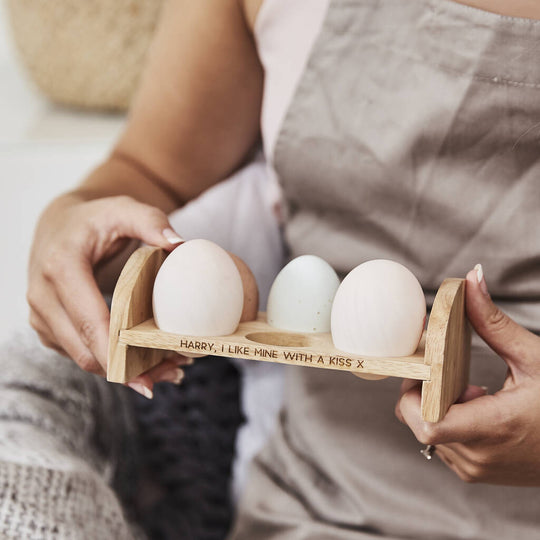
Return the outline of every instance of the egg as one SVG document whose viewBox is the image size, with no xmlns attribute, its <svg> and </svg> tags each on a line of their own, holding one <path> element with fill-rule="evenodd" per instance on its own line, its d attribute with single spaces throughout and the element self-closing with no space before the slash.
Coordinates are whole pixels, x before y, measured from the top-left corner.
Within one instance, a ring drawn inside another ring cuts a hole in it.
<svg viewBox="0 0 540 540">
<path fill-rule="evenodd" d="M 426 313 L 426 305 L 422 288 L 416 277 L 404 266 L 391 260 L 372 260 L 359 265 L 346 276 L 335 295 L 331 316 L 331 334 L 335 347 L 345 352 L 368 356 L 395 357 L 412 355 L 416 351 L 424 328 Z"/>
<path fill-rule="evenodd" d="M 189 240 L 180 245 L 169 254 L 158 271 L 153 288 L 153 308 L 155 322 L 158 328 L 167 332 L 193 336 L 220 336 L 234 333 L 241 319 L 244 308 L 244 295 L 242 278 L 236 264 L 228 253 L 216 244 L 205 239 Z"/>
<path fill-rule="evenodd" d="M 303 255 L 292 260 L 282 269 L 275 279 L 270 290 L 267 307 L 267 322 L 274 327 L 290 331 L 310 333 L 330 331 L 330 317 L 333 299 L 339 284 L 339 279 L 336 273 L 328 263 L 319 257 L 311 255 Z"/>
<path fill-rule="evenodd" d="M 232 253 L 228 252 L 236 266 L 240 274 L 243 286 L 243 290 L 244 298 L 243 309 L 240 322 L 245 322 L 257 319 L 259 303 L 259 293 L 257 283 L 254 275 L 248 265 L 239 257 Z"/>
</svg>

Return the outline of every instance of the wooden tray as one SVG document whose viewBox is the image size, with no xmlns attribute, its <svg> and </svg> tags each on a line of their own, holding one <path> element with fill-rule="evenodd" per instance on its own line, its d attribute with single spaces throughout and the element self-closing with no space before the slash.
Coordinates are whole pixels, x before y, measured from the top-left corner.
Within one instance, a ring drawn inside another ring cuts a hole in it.
<svg viewBox="0 0 540 540">
<path fill-rule="evenodd" d="M 443 418 L 449 407 L 466 387 L 468 380 L 471 337 L 464 306 L 465 280 L 449 278 L 442 283 L 435 298 L 428 325 L 417 350 L 412 356 L 389 358 L 359 356 L 343 352 L 335 348 L 329 333 L 307 334 L 282 331 L 267 324 L 265 313 L 260 312 L 257 321 L 242 323 L 233 335 L 218 337 L 192 337 L 163 332 L 156 327 L 152 317 L 152 293 L 155 277 L 167 254 L 159 248 L 144 247 L 137 250 L 126 263 L 115 289 L 111 311 L 109 358 L 107 378 L 111 382 L 125 383 L 160 362 L 164 350 L 190 354 L 209 354 L 217 356 L 233 357 L 357 373 L 408 378 L 422 381 L 422 415 L 425 421 L 436 422 Z"/>
</svg>

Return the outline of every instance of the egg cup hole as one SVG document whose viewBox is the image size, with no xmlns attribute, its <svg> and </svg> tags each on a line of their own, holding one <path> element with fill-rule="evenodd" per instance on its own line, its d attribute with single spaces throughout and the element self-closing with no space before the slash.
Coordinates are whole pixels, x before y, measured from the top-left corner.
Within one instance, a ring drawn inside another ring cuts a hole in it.
<svg viewBox="0 0 540 540">
<path fill-rule="evenodd" d="M 303 335 L 299 334 L 275 332 L 255 332 L 257 333 L 252 333 L 245 336 L 247 340 L 266 345 L 270 345 L 284 347 L 308 347 L 309 345 L 308 339 Z"/>
</svg>

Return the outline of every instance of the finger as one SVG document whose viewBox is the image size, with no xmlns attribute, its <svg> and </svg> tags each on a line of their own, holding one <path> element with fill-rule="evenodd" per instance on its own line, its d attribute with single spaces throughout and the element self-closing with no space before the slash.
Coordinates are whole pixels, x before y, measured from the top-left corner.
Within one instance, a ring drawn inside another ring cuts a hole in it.
<svg viewBox="0 0 540 540">
<path fill-rule="evenodd" d="M 463 392 L 460 396 L 457 401 L 459 403 L 464 403 L 483 396 L 487 394 L 488 390 L 486 386 L 469 385 Z"/>
<path fill-rule="evenodd" d="M 511 369 L 529 372 L 531 368 L 540 369 L 536 360 L 540 346 L 540 338 L 519 325 L 505 314 L 493 303 L 489 294 L 481 265 L 477 265 L 474 269 L 467 274 L 466 301 L 467 315 L 472 325 L 481 338 L 500 356 L 506 361 Z"/>
<path fill-rule="evenodd" d="M 402 396 L 410 390 L 415 389 L 421 396 L 421 387 L 422 383 L 418 380 L 404 379 L 400 389 L 400 397 L 397 402 L 395 408 L 395 415 L 402 423 L 406 423 L 401 411 L 400 405 Z M 469 385 L 457 400 L 458 403 L 463 403 L 477 398 L 487 394 L 487 387 L 481 386 Z"/>
<path fill-rule="evenodd" d="M 131 381 L 126 384 L 137 392 L 149 399 L 153 399 L 153 387 L 155 382 L 171 382 L 179 385 L 184 377 L 184 371 L 178 367 L 174 359 L 167 359 L 152 368 L 146 372 L 136 377 Z"/>
<path fill-rule="evenodd" d="M 445 444 L 441 444 L 436 447 L 438 451 L 445 454 L 450 457 L 453 463 L 458 464 L 469 461 L 472 454 L 468 449 L 466 445 L 462 443 L 447 443 Z"/>
<path fill-rule="evenodd" d="M 395 410 L 395 415 L 402 423 L 406 423 L 401 412 L 400 404 L 401 402 L 401 397 L 406 393 L 414 388 L 418 388 L 418 391 L 421 391 L 421 382 L 417 380 L 409 379 L 403 379 L 400 389 L 400 395 L 396 403 Z"/>
<path fill-rule="evenodd" d="M 482 479 L 483 473 L 478 466 L 468 460 L 459 450 L 459 445 L 441 445 L 436 448 L 435 455 L 451 470 L 462 480 L 469 483 L 481 481 L 485 481 L 485 478 Z"/>
<path fill-rule="evenodd" d="M 498 476 L 496 471 L 500 471 L 500 466 L 493 467 L 493 456 L 490 452 L 486 452 L 486 447 L 483 445 L 483 451 L 477 452 L 462 444 L 450 444 L 446 445 L 439 445 L 436 450 L 437 455 L 463 480 L 467 482 L 489 482 L 494 479 L 494 475 Z"/>
<path fill-rule="evenodd" d="M 46 333 L 46 338 L 50 343 L 55 344 L 61 349 L 84 370 L 94 374 L 105 375 L 105 371 L 89 348 L 84 344 L 51 285 L 43 281 L 38 288 L 40 292 L 35 294 L 30 300 L 32 309 L 43 322 L 44 326 L 50 330 Z"/>
<path fill-rule="evenodd" d="M 421 387 L 422 382 L 414 379 L 404 379 L 402 382 L 400 389 L 400 395 L 404 394 L 410 390 L 417 387 Z"/>
<path fill-rule="evenodd" d="M 115 197 L 101 201 L 96 201 L 97 204 L 112 206 L 111 210 L 107 207 L 106 218 L 106 227 L 111 234 L 132 238 L 137 238 L 150 245 L 157 246 L 167 250 L 171 250 L 184 240 L 173 230 L 166 214 L 158 208 L 139 202 L 129 197 Z"/>
<path fill-rule="evenodd" d="M 49 346 L 49 343 L 58 346 L 58 345 L 54 343 L 54 336 L 52 332 L 46 323 L 40 315 L 34 309 L 30 309 L 29 317 L 29 321 L 30 325 L 38 334 L 40 339 L 45 346 Z M 43 343 L 45 341 L 48 343 Z"/>
<path fill-rule="evenodd" d="M 166 357 L 165 360 L 170 359 L 178 366 L 186 366 L 193 365 L 195 361 L 193 357 L 190 357 L 174 353 L 174 354 L 175 355 Z"/>
<path fill-rule="evenodd" d="M 403 420 L 413 432 L 420 443 L 437 445 L 455 442 L 467 442 L 482 439 L 490 440 L 500 435 L 501 426 L 508 424 L 504 408 L 501 404 L 501 399 L 491 395 L 485 395 L 469 401 L 452 405 L 443 419 L 437 423 L 425 422 L 421 416 L 421 393 L 419 388 L 415 387 L 404 394 L 400 400 L 399 407 Z"/>
<path fill-rule="evenodd" d="M 449 446 L 445 445 L 441 445 L 436 447 L 435 455 L 451 470 L 460 478 L 466 481 L 470 481 L 469 477 L 465 473 L 462 466 L 461 467 L 462 461 L 461 457 Z"/>
<path fill-rule="evenodd" d="M 83 262 L 73 262 L 70 266 L 60 271 L 52 278 L 60 301 L 78 335 L 79 339 L 92 354 L 99 363 L 105 373 L 107 369 L 108 339 L 110 314 L 104 299 L 96 284 L 91 267 Z"/>
<path fill-rule="evenodd" d="M 67 357 L 69 356 L 55 341 L 54 335 L 46 323 L 35 310 L 30 309 L 29 322 L 31 326 L 37 333 L 42 344 L 46 347 L 54 350 L 63 356 Z"/>
<path fill-rule="evenodd" d="M 153 383 L 149 377 L 144 377 L 140 376 L 135 380 L 128 383 L 127 384 L 130 388 L 141 395 L 142 395 L 148 399 L 153 399 Z"/>
<path fill-rule="evenodd" d="M 166 360 L 155 366 L 142 375 L 149 377 L 154 383 L 161 382 L 171 382 L 178 385 L 184 377 L 184 373 L 182 369 L 176 365 L 174 361 L 170 360 Z"/>
</svg>

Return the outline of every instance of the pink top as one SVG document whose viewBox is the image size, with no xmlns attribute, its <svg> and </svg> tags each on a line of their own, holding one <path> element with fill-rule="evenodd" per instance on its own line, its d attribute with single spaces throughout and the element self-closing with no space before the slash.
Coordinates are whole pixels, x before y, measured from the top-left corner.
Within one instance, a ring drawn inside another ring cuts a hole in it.
<svg viewBox="0 0 540 540">
<path fill-rule="evenodd" d="M 297 85 L 302 75 L 314 42 L 322 26 L 330 0 L 311 0 L 307 2 L 300 0 L 265 0 L 256 19 L 254 31 L 259 55 L 265 71 L 264 94 L 261 117 L 261 124 L 264 150 L 267 161 L 271 164 L 275 145 L 281 126 Z"/>
</svg>

